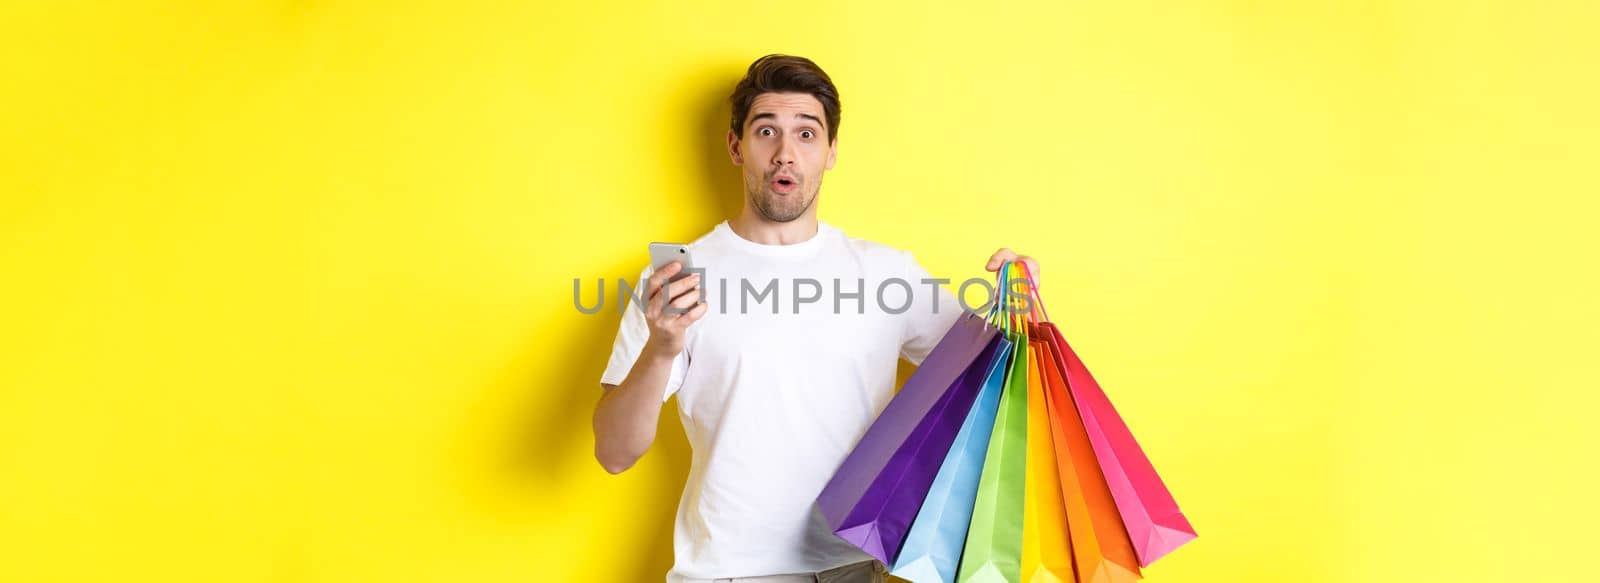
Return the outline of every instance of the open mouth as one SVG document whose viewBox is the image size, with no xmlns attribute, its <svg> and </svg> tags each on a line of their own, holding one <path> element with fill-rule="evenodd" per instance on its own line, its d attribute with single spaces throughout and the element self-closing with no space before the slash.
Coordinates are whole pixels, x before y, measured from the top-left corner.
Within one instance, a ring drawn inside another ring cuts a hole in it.
<svg viewBox="0 0 1600 583">
<path fill-rule="evenodd" d="M 785 176 L 781 176 L 776 178 L 770 183 L 773 191 L 781 194 L 785 194 L 795 190 L 798 184 L 796 180 L 790 177 Z"/>
</svg>

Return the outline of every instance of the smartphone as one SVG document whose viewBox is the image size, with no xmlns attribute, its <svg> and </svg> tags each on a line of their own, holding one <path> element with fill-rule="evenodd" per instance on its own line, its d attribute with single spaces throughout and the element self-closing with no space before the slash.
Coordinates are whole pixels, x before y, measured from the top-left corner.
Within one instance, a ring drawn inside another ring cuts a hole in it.
<svg viewBox="0 0 1600 583">
<path fill-rule="evenodd" d="M 692 258 L 687 246 L 683 244 L 652 242 L 649 247 L 651 262 L 653 272 L 662 268 L 674 261 L 680 261 L 682 269 L 669 279 L 669 283 L 676 281 L 691 275 L 690 269 L 695 268 Z"/>
</svg>

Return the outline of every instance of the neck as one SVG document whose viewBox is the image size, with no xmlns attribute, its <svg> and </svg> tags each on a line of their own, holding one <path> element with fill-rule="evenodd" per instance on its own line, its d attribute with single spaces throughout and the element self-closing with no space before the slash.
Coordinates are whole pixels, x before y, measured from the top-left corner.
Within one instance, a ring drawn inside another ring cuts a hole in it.
<svg viewBox="0 0 1600 583">
<path fill-rule="evenodd" d="M 784 245 L 804 242 L 812 238 L 818 232 L 818 221 L 814 213 L 807 213 L 791 222 L 778 222 L 767 220 L 747 205 L 739 216 L 729 221 L 729 227 L 740 237 L 752 242 L 770 245 Z"/>
</svg>

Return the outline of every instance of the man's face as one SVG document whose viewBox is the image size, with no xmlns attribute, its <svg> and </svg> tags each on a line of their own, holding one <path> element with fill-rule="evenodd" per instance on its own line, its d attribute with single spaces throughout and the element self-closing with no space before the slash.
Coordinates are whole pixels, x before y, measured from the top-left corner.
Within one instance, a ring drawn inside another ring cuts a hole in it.
<svg viewBox="0 0 1600 583">
<path fill-rule="evenodd" d="M 812 206 L 819 192 L 823 171 L 833 168 L 836 144 L 829 141 L 823 106 L 815 97 L 806 93 L 762 93 L 754 99 L 745 121 L 742 136 L 729 132 L 729 149 L 734 163 L 741 166 L 747 198 L 757 211 L 770 221 L 788 222 L 800 217 Z"/>
</svg>

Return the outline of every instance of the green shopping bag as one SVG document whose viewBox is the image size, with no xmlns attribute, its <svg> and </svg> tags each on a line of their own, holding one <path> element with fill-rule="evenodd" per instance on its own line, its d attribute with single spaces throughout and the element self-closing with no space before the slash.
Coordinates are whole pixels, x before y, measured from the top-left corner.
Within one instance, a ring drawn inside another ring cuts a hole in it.
<svg viewBox="0 0 1600 583">
<path fill-rule="evenodd" d="M 1016 319 L 1001 313 L 1009 340 L 1022 349 L 1013 351 L 1007 369 L 1005 385 L 988 446 L 957 578 L 958 582 L 1015 583 L 1021 579 L 1028 426 L 1028 339 L 1025 326 L 1012 325 Z M 995 306 L 1005 305 L 1006 297 L 1002 291 L 1002 299 Z"/>
</svg>

